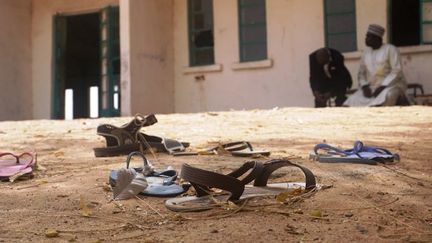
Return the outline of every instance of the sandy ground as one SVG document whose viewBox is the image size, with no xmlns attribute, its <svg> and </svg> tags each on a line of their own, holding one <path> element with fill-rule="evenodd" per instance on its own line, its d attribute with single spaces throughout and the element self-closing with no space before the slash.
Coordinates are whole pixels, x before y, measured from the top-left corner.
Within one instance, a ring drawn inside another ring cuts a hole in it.
<svg viewBox="0 0 432 243">
<path fill-rule="evenodd" d="M 96 135 L 96 128 L 99 124 L 108 123 L 119 126 L 131 120 L 131 117 L 64 121 L 41 120 L 14 122 L 0 122 L 0 147 L 2 151 L 20 152 L 30 150 L 37 151 L 40 168 L 36 171 L 33 179 L 11 183 L 7 182 L 0 183 L 0 242 L 65 242 L 69 241 L 84 242 L 308 242 L 432 242 L 432 107 L 410 107 L 345 109 L 331 108 L 320 109 L 286 108 L 281 109 L 187 114 L 157 115 L 159 122 L 153 126 L 143 129 L 146 133 L 168 137 L 190 142 L 192 149 L 204 148 L 214 143 L 241 140 L 251 141 L 255 147 L 272 151 L 270 158 L 258 158 L 263 161 L 273 158 L 287 158 L 311 169 L 315 174 L 318 182 L 329 187 L 299 200 L 282 203 L 273 198 L 255 200 L 238 208 L 223 207 L 204 212 L 190 213 L 174 213 L 165 208 L 163 198 L 142 197 L 138 199 L 114 202 L 107 181 L 109 171 L 124 166 L 125 156 L 108 158 L 95 158 L 92 148 L 104 146 L 104 139 Z M 367 144 L 381 146 L 401 155 L 401 163 L 391 165 L 325 164 L 309 160 L 309 153 L 316 143 L 325 142 L 338 146 L 349 148 L 355 140 L 361 140 Z M 170 165 L 179 170 L 184 162 L 209 170 L 226 173 L 240 166 L 247 159 L 224 155 L 181 157 L 159 154 L 155 157 L 148 156 L 156 168 L 162 169 Z M 294 181 L 303 180 L 301 175 L 292 170 L 282 169 L 272 181 Z M 55 238 L 49 238 L 51 231 L 59 233 Z"/>
</svg>

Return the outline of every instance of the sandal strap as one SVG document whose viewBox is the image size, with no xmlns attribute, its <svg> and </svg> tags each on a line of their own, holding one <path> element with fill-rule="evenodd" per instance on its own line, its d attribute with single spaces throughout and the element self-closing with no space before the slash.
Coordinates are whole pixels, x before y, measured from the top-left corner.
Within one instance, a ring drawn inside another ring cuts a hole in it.
<svg viewBox="0 0 432 243">
<path fill-rule="evenodd" d="M 305 189 L 312 189 L 316 187 L 316 182 L 314 174 L 308 169 L 307 168 L 291 162 L 292 161 L 286 160 L 271 160 L 269 161 L 264 163 L 263 166 L 264 167 L 262 173 L 256 178 L 254 182 L 254 186 L 266 186 L 270 175 L 276 170 L 282 167 L 289 166 L 291 166 L 296 167 L 301 169 L 305 176 L 305 183 L 306 181 Z"/>
<path fill-rule="evenodd" d="M 129 154 L 126 160 L 126 168 L 129 169 L 130 162 L 133 156 L 137 156 L 142 158 L 143 162 L 143 166 L 141 171 L 138 171 L 144 175 L 144 176 L 148 176 L 155 172 L 150 162 L 149 161 L 142 152 L 138 151 L 134 151 Z"/>
<path fill-rule="evenodd" d="M 154 114 L 150 114 L 146 116 L 142 116 L 141 114 L 137 114 L 134 119 L 130 122 L 120 127 L 128 131 L 132 134 L 134 134 L 138 132 L 142 127 L 150 126 L 158 122 Z"/>
<path fill-rule="evenodd" d="M 253 147 L 252 146 L 249 142 L 243 141 L 236 141 L 218 145 L 207 150 L 210 151 L 214 151 L 219 150 L 217 149 L 221 147 L 225 150 L 231 152 L 236 151 L 240 151 L 248 148 L 252 151 L 253 151 Z"/>
<path fill-rule="evenodd" d="M 243 175 L 248 171 L 251 170 L 251 172 L 245 177 L 240 181 L 245 185 L 253 181 L 254 180 L 263 172 L 264 166 L 261 162 L 253 161 L 249 161 L 244 163 L 241 167 L 234 171 L 226 175 L 233 177 L 238 178 Z"/>
<path fill-rule="evenodd" d="M 316 155 L 319 155 L 318 151 L 321 149 L 327 150 L 331 152 L 339 154 L 343 156 L 346 156 L 355 155 L 360 158 L 363 159 L 363 158 L 360 153 L 363 152 L 367 152 L 376 153 L 384 155 L 394 155 L 388 150 L 383 148 L 372 146 L 366 146 L 360 141 L 355 141 L 352 149 L 348 149 L 344 150 L 322 143 L 323 144 L 318 144 L 314 147 L 314 151 Z"/>
<path fill-rule="evenodd" d="M 21 154 L 17 155 L 9 152 L 4 152 L 6 153 L 0 153 L 0 158 L 8 155 L 14 157 L 16 161 L 16 164 L 20 164 L 25 166 L 26 167 L 32 166 L 32 165 L 36 163 L 36 153 L 25 152 Z M 20 163 L 23 162 L 19 159 L 25 155 L 31 156 L 30 157 L 31 159 L 25 163 Z"/>
<path fill-rule="evenodd" d="M 127 144 L 136 142 L 136 138 L 135 134 L 143 127 L 148 126 L 155 124 L 157 120 L 154 114 L 152 114 L 145 116 L 140 115 L 136 115 L 134 119 L 128 123 L 124 124 L 120 128 L 110 124 L 102 124 L 97 127 L 97 134 L 102 136 L 107 139 L 107 146 L 115 146 L 115 145 L 119 146 Z M 116 140 L 108 139 L 110 138 L 114 138 Z M 118 144 L 111 144 L 116 142 Z"/>
<path fill-rule="evenodd" d="M 260 163 L 258 162 L 249 162 L 230 174 L 226 175 L 221 174 L 201 169 L 185 164 L 182 165 L 181 173 L 180 177 L 191 183 L 191 185 L 195 188 L 198 198 L 209 194 L 210 188 L 217 188 L 231 193 L 229 200 L 238 200 L 243 193 L 246 183 L 254 179 L 252 177 L 256 174 L 260 174 L 256 170 L 261 170 Z M 242 180 L 241 180 L 231 175 L 241 175 L 252 168 L 251 173 Z"/>
</svg>

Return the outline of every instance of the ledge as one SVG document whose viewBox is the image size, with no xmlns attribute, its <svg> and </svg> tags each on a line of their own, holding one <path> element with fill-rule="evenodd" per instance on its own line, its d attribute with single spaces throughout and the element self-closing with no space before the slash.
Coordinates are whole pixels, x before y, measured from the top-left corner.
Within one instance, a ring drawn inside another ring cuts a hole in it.
<svg viewBox="0 0 432 243">
<path fill-rule="evenodd" d="M 271 68 L 273 65 L 273 60 L 271 59 L 265 59 L 267 60 L 255 61 L 248 62 L 234 63 L 232 65 L 232 69 L 235 70 L 257 69 L 266 68 Z"/>
<path fill-rule="evenodd" d="M 184 74 L 199 73 L 215 72 L 219 72 L 223 70 L 222 64 L 215 64 L 211 65 L 199 66 L 189 67 L 185 67 L 183 68 L 183 72 Z"/>
<path fill-rule="evenodd" d="M 406 46 L 402 47 L 397 47 L 401 55 L 407 54 L 426 53 L 432 52 L 432 45 L 428 44 L 428 45 Z M 361 51 L 358 51 L 354 52 L 342 53 L 345 58 L 345 60 L 353 60 L 360 59 L 361 57 Z"/>
<path fill-rule="evenodd" d="M 361 51 L 354 51 L 356 52 L 352 52 L 342 53 L 346 61 L 347 60 L 353 60 L 360 59 L 361 57 Z"/>
<path fill-rule="evenodd" d="M 432 45 L 419 45 L 417 46 L 412 46 L 400 47 L 398 48 L 401 54 L 406 54 L 423 53 L 432 52 Z"/>
</svg>

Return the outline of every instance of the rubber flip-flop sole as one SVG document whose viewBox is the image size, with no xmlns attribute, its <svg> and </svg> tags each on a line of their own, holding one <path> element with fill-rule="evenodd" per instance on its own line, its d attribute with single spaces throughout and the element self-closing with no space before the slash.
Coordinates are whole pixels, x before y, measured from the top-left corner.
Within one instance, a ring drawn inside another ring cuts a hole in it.
<svg viewBox="0 0 432 243">
<path fill-rule="evenodd" d="M 214 208 L 227 201 L 229 197 L 229 194 L 223 194 L 221 195 L 212 195 L 200 197 L 195 196 L 191 196 L 176 198 L 169 199 L 165 202 L 165 206 L 169 209 L 176 212 L 194 212 L 208 210 Z M 285 192 L 289 192 L 299 188 L 305 188 L 305 183 L 300 182 L 296 183 L 279 183 L 269 184 L 264 187 L 255 187 L 247 184 L 245 190 L 240 198 L 236 203 L 243 201 L 246 199 L 261 197 L 271 196 L 275 196 L 281 193 Z"/>
</svg>

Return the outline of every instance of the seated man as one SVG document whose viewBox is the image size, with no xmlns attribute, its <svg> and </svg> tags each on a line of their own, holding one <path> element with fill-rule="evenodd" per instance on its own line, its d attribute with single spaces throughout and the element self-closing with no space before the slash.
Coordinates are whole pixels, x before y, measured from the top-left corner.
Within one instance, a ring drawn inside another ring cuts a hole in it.
<svg viewBox="0 0 432 243">
<path fill-rule="evenodd" d="M 360 89 L 345 101 L 344 106 L 391 106 L 396 105 L 399 97 L 405 97 L 406 83 L 402 70 L 401 58 L 396 47 L 390 44 L 384 44 L 382 39 L 385 29 L 379 25 L 371 24 L 368 28 L 365 41 L 367 47 L 362 54 L 358 76 L 358 80 Z"/>
<path fill-rule="evenodd" d="M 310 73 L 310 84 L 315 100 L 315 107 L 326 107 L 328 100 L 332 97 L 336 97 L 336 106 L 341 106 L 346 99 L 346 91 L 352 86 L 352 79 L 350 73 L 344 65 L 344 58 L 340 52 L 336 50 L 328 48 L 321 48 L 309 55 Z"/>
</svg>

